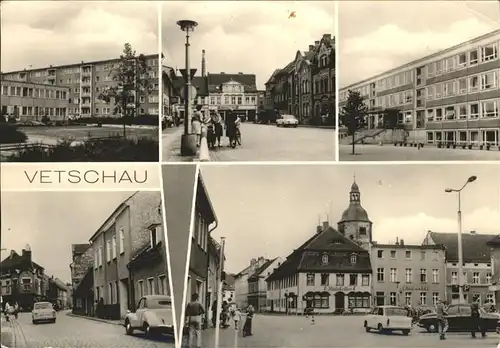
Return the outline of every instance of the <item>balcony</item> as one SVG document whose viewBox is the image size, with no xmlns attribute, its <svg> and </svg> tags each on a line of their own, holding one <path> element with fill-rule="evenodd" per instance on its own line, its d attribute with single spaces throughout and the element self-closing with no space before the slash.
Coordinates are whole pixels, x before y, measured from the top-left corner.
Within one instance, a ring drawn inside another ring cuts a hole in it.
<svg viewBox="0 0 500 348">
<path fill-rule="evenodd" d="M 92 76 L 92 71 L 91 69 L 87 69 L 83 70 L 82 68 L 81 75 L 83 77 L 88 77 Z"/>
<path fill-rule="evenodd" d="M 91 79 L 87 78 L 83 78 L 81 81 L 81 85 L 84 86 L 91 86 L 92 82 Z"/>
<path fill-rule="evenodd" d="M 92 90 L 82 90 L 81 92 L 81 96 L 84 97 L 91 97 L 92 92 L 90 91 Z"/>
</svg>

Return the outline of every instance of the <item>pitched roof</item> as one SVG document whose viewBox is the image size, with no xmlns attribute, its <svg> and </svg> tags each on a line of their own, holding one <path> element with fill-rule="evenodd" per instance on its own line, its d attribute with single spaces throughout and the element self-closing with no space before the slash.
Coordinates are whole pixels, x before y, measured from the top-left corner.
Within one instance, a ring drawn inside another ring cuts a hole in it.
<svg viewBox="0 0 500 348">
<path fill-rule="evenodd" d="M 5 270 L 7 270 L 15 268 L 31 268 L 32 264 L 35 268 L 44 269 L 43 267 L 36 263 L 20 255 L 15 251 L 12 251 L 10 255 L 0 262 L 0 269 Z"/>
<path fill-rule="evenodd" d="M 282 278 L 300 271 L 321 272 L 319 271 L 338 272 L 344 271 L 349 272 L 362 272 L 371 273 L 371 264 L 368 252 L 360 246 L 355 243 L 344 236 L 339 232 L 329 226 L 329 227 L 312 236 L 297 249 L 292 252 L 286 259 L 267 279 L 268 281 Z M 322 264 L 317 254 L 319 252 L 324 252 L 328 254 L 329 258 L 329 263 Z M 355 253 L 358 257 L 356 264 L 350 264 L 349 255 Z"/>
<path fill-rule="evenodd" d="M 72 252 L 73 256 L 82 254 L 90 247 L 90 243 L 85 243 L 87 244 L 72 244 Z"/>
<path fill-rule="evenodd" d="M 272 83 L 272 79 L 282 70 L 280 69 L 275 69 L 271 75 L 268 80 L 265 84 L 266 85 L 270 83 L 271 81 Z"/>
<path fill-rule="evenodd" d="M 235 74 L 228 74 L 224 73 L 218 74 L 214 74 L 208 73 L 207 76 L 208 92 L 221 92 L 217 87 L 227 82 L 232 81 L 238 82 L 245 86 L 245 92 L 257 92 L 256 79 L 256 74 L 245 74 L 241 73 Z"/>
<path fill-rule="evenodd" d="M 191 79 L 191 83 L 197 90 L 197 95 L 205 96 L 208 95 L 207 78 L 205 77 L 199 76 L 195 76 Z M 185 85 L 185 79 L 181 76 L 176 76 L 173 81 L 173 85 L 177 92 L 180 94 Z"/>
<path fill-rule="evenodd" d="M 261 266 L 255 271 L 255 275 L 260 275 L 278 258 L 273 258 L 275 259 L 270 259 L 268 260 Z"/>
<path fill-rule="evenodd" d="M 488 243 L 496 236 L 488 234 L 479 234 L 463 233 L 462 236 L 463 256 L 464 262 L 491 262 L 490 248 L 489 248 Z M 430 236 L 435 243 L 444 245 L 446 248 L 446 257 L 447 261 L 458 261 L 458 241 L 456 233 L 447 233 L 429 232 Z"/>
</svg>

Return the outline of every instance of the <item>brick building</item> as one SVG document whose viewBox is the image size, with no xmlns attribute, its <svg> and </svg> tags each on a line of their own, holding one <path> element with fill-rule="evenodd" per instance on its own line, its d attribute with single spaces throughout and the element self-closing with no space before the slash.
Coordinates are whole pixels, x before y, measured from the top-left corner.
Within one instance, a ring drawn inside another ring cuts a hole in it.
<svg viewBox="0 0 500 348">
<path fill-rule="evenodd" d="M 107 88 L 116 84 L 112 76 L 119 66 L 120 58 L 114 59 L 76 63 L 64 65 L 21 70 L 2 73 L 2 79 L 39 84 L 63 86 L 69 90 L 67 98 L 69 104 L 67 116 L 72 117 L 112 117 L 114 106 L 99 99 L 99 95 Z M 160 102 L 158 93 L 159 89 L 159 63 L 158 54 L 144 56 L 148 66 L 148 77 L 153 87 L 154 91 L 150 94 L 139 92 L 138 96 L 140 104 L 138 114 L 158 115 Z M 126 113 L 131 113 L 135 107 L 131 106 Z"/>
<path fill-rule="evenodd" d="M 340 89 L 339 94 L 339 109 L 343 106 L 347 100 L 349 90 L 360 92 L 370 112 L 367 118 L 367 129 L 364 134 L 383 137 L 386 131 L 380 127 L 385 109 L 399 109 L 398 125 L 405 130 L 405 139 L 410 142 L 453 144 L 462 145 L 466 144 L 479 145 L 483 144 L 498 145 L 500 125 L 499 111 L 500 99 L 500 80 L 499 57 L 500 29 L 487 34 L 397 67 Z"/>
<path fill-rule="evenodd" d="M 66 121 L 68 117 L 69 101 L 69 89 L 67 86 L 43 84 L 31 82 L 6 80 L 2 78 L 1 83 L 1 97 L 0 101 L 1 107 L 1 116 L 7 119 L 12 118 L 20 122 L 31 121 L 42 121 L 45 117 L 56 122 L 62 122 Z"/>
<path fill-rule="evenodd" d="M 104 302 L 104 316 L 111 318 L 119 318 L 126 314 L 127 309 L 134 310 L 136 305 L 136 294 L 148 294 L 155 289 L 161 288 L 164 281 L 162 274 L 144 279 L 133 279 L 134 272 L 129 269 L 131 261 L 144 251 L 146 247 L 150 246 L 158 251 L 160 243 L 164 245 L 161 229 L 157 228 L 161 225 L 161 219 L 158 209 L 161 199 L 159 192 L 136 192 L 119 205 L 92 236 L 90 240 L 94 254 L 93 263 L 94 297 L 98 302 L 101 298 Z M 134 264 L 133 271 L 137 270 L 137 263 Z M 150 273 L 155 275 L 156 268 Z"/>
</svg>

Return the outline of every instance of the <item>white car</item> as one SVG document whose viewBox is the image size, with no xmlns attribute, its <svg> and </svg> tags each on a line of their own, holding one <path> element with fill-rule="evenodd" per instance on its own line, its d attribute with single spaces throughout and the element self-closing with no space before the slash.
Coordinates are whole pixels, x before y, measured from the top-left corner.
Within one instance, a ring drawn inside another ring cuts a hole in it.
<svg viewBox="0 0 500 348">
<path fill-rule="evenodd" d="M 299 120 L 294 116 L 292 115 L 288 115 L 284 114 L 286 115 L 281 115 L 276 121 L 276 123 L 277 127 L 281 127 L 279 126 L 286 127 L 290 126 L 293 127 L 298 127 Z"/>
<path fill-rule="evenodd" d="M 131 335 L 137 330 L 144 332 L 147 336 L 151 336 L 155 334 L 161 334 L 174 335 L 172 306 L 171 297 L 163 295 L 148 295 L 143 297 L 139 300 L 136 312 L 130 312 L 126 315 L 124 325 L 126 330 L 126 334 Z"/>
<path fill-rule="evenodd" d="M 37 324 L 41 322 L 48 322 L 55 323 L 56 321 L 56 312 L 54 308 L 53 307 L 52 303 L 48 302 L 37 302 L 36 304 L 35 302 L 32 312 L 32 322 L 33 324 Z"/>
<path fill-rule="evenodd" d="M 378 306 L 372 310 L 369 314 L 365 316 L 364 325 L 366 332 L 369 332 L 374 329 L 380 332 L 384 332 L 401 331 L 404 335 L 408 335 L 412 328 L 412 318 L 408 317 L 408 313 L 406 309 L 398 306 Z"/>
</svg>

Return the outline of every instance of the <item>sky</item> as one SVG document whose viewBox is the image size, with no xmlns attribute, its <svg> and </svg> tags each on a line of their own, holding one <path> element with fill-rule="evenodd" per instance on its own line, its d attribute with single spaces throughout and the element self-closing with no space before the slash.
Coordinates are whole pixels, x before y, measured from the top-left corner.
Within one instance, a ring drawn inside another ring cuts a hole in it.
<svg viewBox="0 0 500 348">
<path fill-rule="evenodd" d="M 319 41 L 323 34 L 334 34 L 334 24 L 335 10 L 333 1 L 206 1 L 196 3 L 192 1 L 171 1 L 164 2 L 162 14 L 162 29 L 163 51 L 166 58 L 163 65 L 181 69 L 185 67 L 185 35 L 176 24 L 177 20 L 188 19 L 197 21 L 198 25 L 190 38 L 190 60 L 191 68 L 197 68 L 201 74 L 201 61 L 202 49 L 206 50 L 206 70 L 211 73 L 236 73 L 241 72 L 256 75 L 258 88 L 262 90 L 274 70 L 284 68 L 289 62 L 293 61 L 298 50 L 305 51 L 315 41 Z"/>
<path fill-rule="evenodd" d="M 71 244 L 88 243 L 90 238 L 115 209 L 121 203 L 134 192 L 83 192 L 1 192 L 1 220 L 2 248 L 7 249 L 2 252 L 2 261 L 14 249 L 19 255 L 28 243 L 31 247 L 33 261 L 45 268 L 45 273 L 51 276 L 57 277 L 66 282 L 71 282 L 71 274 L 69 265 L 72 261 Z"/>
<path fill-rule="evenodd" d="M 354 177 L 361 191 L 361 202 L 373 224 L 373 240 L 382 243 L 394 243 L 396 238 L 404 239 L 406 244 L 421 244 L 428 230 L 439 232 L 457 232 L 457 194 L 444 193 L 445 188 L 460 188 L 470 175 L 476 175 L 478 179 L 462 192 L 463 231 L 492 234 L 500 234 L 500 165 L 475 164 L 471 165 L 458 165 L 454 164 L 436 165 L 409 164 L 405 165 L 318 165 L 206 166 L 202 167 L 201 172 L 220 225 L 212 234 L 219 242 L 221 237 L 226 237 L 225 252 L 227 259 L 225 267 L 227 272 L 239 272 L 249 265 L 250 259 L 262 256 L 270 258 L 287 256 L 314 234 L 318 221 L 328 221 L 335 229 L 343 211 L 349 206 L 349 193 Z"/>
<path fill-rule="evenodd" d="M 137 53 L 158 54 L 158 7 L 154 2 L 134 1 L 107 2 L 100 1 L 1 1 L 1 31 L 2 35 L 1 46 L 1 68 L 3 72 L 33 68 L 69 64 L 84 61 L 118 58 L 126 42 L 130 43 Z"/>
<path fill-rule="evenodd" d="M 337 53 L 339 57 L 339 87 L 344 87 L 409 62 L 469 40 L 500 28 L 500 1 L 494 1 L 367 1 L 339 1 L 339 43 Z"/>
</svg>

